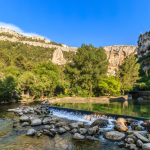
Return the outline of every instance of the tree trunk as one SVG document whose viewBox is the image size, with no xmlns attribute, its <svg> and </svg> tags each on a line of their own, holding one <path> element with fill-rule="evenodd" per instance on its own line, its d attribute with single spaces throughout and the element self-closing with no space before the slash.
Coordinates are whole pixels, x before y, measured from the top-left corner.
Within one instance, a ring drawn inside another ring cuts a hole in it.
<svg viewBox="0 0 150 150">
<path fill-rule="evenodd" d="M 43 100 L 43 95 L 44 95 L 42 90 L 40 100 Z"/>
<path fill-rule="evenodd" d="M 124 97 L 124 90 L 122 90 L 122 93 Z"/>
<path fill-rule="evenodd" d="M 90 91 L 89 96 L 92 97 L 92 83 L 90 86 Z"/>
<path fill-rule="evenodd" d="M 35 96 L 34 94 L 32 97 L 32 100 L 34 100 Z"/>
</svg>

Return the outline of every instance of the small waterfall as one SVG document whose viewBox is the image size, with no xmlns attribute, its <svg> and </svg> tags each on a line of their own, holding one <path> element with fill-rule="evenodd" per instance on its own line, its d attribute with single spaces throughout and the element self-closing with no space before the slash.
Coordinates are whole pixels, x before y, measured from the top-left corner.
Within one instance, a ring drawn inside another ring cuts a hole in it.
<svg viewBox="0 0 150 150">
<path fill-rule="evenodd" d="M 53 112 L 53 115 L 58 117 L 63 118 L 70 120 L 79 121 L 83 122 L 88 125 L 91 125 L 93 122 L 94 121 L 99 118 L 108 119 L 109 124 L 108 125 L 105 129 L 109 129 L 108 130 L 113 128 L 114 126 L 113 121 L 116 121 L 114 118 L 105 116 L 106 115 L 99 115 L 95 113 L 95 114 L 90 115 L 84 114 L 79 113 L 81 112 L 69 112 L 64 110 L 60 110 L 52 108 L 48 109 L 52 112 Z"/>
</svg>

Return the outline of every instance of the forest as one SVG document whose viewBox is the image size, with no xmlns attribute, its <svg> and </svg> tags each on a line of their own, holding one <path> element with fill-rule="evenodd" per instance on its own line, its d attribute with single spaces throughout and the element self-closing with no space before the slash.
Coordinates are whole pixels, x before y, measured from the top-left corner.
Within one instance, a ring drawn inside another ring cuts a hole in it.
<svg viewBox="0 0 150 150">
<path fill-rule="evenodd" d="M 17 100 L 21 99 L 21 91 L 25 89 L 30 91 L 31 99 L 42 99 L 45 97 L 49 98 L 52 97 L 68 97 L 72 96 L 83 97 L 97 97 L 105 95 L 106 96 L 118 96 L 126 94 L 132 90 L 149 90 L 150 86 L 149 73 L 143 71 L 138 60 L 134 54 L 129 55 L 125 60 L 119 67 L 118 74 L 115 76 L 107 75 L 108 67 L 109 63 L 106 56 L 105 49 L 102 47 L 97 48 L 92 45 L 88 45 L 82 44 L 78 49 L 76 54 L 73 52 L 63 52 L 64 58 L 68 60 L 72 60 L 72 63 L 68 62 L 66 65 L 60 66 L 54 65 L 51 61 L 53 53 L 56 48 L 51 48 L 37 47 L 26 44 L 23 44 L 18 42 L 0 41 L 0 102 L 12 101 L 13 99 Z M 17 96 L 11 93 L 15 92 L 19 95 Z"/>
</svg>

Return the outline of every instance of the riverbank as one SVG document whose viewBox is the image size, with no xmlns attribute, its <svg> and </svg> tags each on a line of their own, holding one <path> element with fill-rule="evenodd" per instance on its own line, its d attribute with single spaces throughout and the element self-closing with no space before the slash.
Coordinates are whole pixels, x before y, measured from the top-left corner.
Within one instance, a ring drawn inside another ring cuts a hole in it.
<svg viewBox="0 0 150 150">
<path fill-rule="evenodd" d="M 56 98 L 46 98 L 42 100 L 38 99 L 38 100 L 25 99 L 18 101 L 21 103 L 30 103 L 36 101 L 42 101 L 40 102 L 48 101 L 53 104 L 56 103 L 70 103 L 68 102 L 73 103 L 91 103 L 89 102 L 94 103 L 103 103 L 103 102 L 105 103 L 111 101 L 118 101 L 116 100 L 123 101 L 128 100 L 126 94 L 125 96 L 119 97 L 112 97 L 114 96 L 109 97 L 105 96 L 99 97 L 93 97 L 89 98 L 81 97 L 72 97 Z"/>
</svg>

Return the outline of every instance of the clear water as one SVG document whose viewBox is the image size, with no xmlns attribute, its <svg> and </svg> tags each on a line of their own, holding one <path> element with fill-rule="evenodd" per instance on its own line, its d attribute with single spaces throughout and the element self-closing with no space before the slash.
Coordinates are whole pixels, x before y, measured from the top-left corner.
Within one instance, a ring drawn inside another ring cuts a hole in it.
<svg viewBox="0 0 150 150">
<path fill-rule="evenodd" d="M 80 103 L 73 101 L 75 102 L 59 103 L 55 103 L 53 106 L 69 108 L 83 110 L 98 112 L 106 113 L 117 114 L 133 116 L 148 118 L 150 118 L 150 100 L 145 100 L 141 101 L 135 100 L 132 100 L 128 101 L 110 101 L 99 103 L 98 102 L 94 103 L 95 102 Z"/>
<path fill-rule="evenodd" d="M 112 142 L 105 139 L 101 136 L 100 135 L 100 140 L 96 142 L 91 142 L 84 140 L 86 141 L 78 142 L 71 139 L 73 135 L 68 132 L 62 135 L 56 134 L 56 136 L 52 138 L 52 137 L 47 136 L 43 135 L 43 136 L 38 138 L 36 137 L 28 137 L 26 136 L 27 130 L 31 128 L 36 128 L 34 129 L 39 130 L 43 127 L 42 126 L 36 127 L 22 127 L 18 121 L 17 126 L 17 128 L 12 129 L 13 120 L 11 119 L 19 119 L 19 117 L 14 116 L 14 114 L 9 112 L 8 114 L 7 109 L 15 108 L 19 106 L 21 104 L 15 103 L 11 103 L 13 104 L 1 104 L 0 107 L 0 150 L 35 150 L 90 150 L 120 150 L 122 149 L 117 146 L 117 142 Z M 141 102 L 135 101 L 126 101 L 124 102 L 91 103 L 58 103 L 53 105 L 57 106 L 78 109 L 82 110 L 86 110 L 98 112 L 103 112 L 107 113 L 120 114 L 135 116 L 144 117 L 149 118 L 150 116 L 149 112 L 150 108 L 150 101 L 145 101 Z M 93 115 L 93 120 L 89 121 L 88 116 L 79 114 L 72 113 L 68 113 L 65 111 L 58 111 L 54 110 L 54 115 L 62 118 L 62 122 L 63 121 L 67 123 L 72 121 L 73 120 L 78 121 L 82 121 L 89 125 L 96 119 Z M 36 105 L 41 102 L 33 102 L 35 103 L 22 104 L 25 106 L 32 106 Z M 112 129 L 113 125 L 112 124 L 113 118 L 109 118 L 109 124 L 108 128 Z"/>
</svg>

